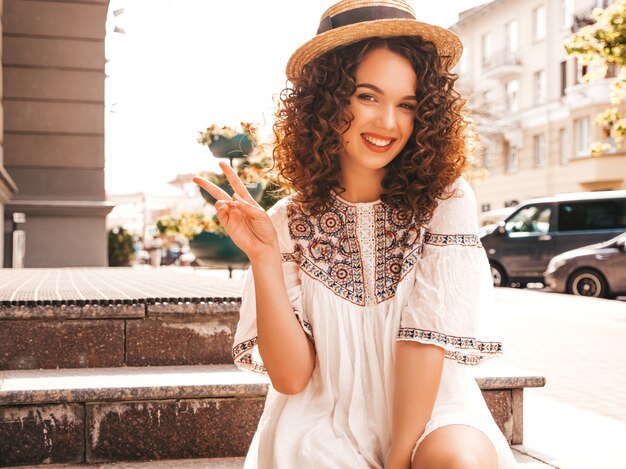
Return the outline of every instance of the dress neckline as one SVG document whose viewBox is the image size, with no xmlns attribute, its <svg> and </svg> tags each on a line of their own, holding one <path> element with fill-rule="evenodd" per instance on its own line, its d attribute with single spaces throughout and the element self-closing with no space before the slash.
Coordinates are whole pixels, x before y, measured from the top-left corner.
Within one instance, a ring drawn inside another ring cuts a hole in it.
<svg viewBox="0 0 626 469">
<path fill-rule="evenodd" d="M 356 207 L 365 207 L 378 205 L 383 203 L 380 198 L 374 201 L 366 202 L 352 202 L 348 201 L 342 197 L 333 189 L 331 189 L 331 193 L 336 200 L 345 205 Z"/>
</svg>

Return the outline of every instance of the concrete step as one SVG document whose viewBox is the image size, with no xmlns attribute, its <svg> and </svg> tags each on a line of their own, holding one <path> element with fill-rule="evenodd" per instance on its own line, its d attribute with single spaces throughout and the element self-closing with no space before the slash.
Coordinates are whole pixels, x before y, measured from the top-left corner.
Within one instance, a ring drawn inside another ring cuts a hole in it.
<svg viewBox="0 0 626 469">
<path fill-rule="evenodd" d="M 242 282 L 214 277 L 198 271 L 184 273 L 177 270 L 95 269 L 24 269 L 17 274 L 0 272 L 0 298 L 8 301 L 0 301 L 0 370 L 52 369 L 61 368 L 99 368 L 131 366 L 153 366 L 223 364 L 232 363 L 231 353 L 235 328 L 238 320 Z M 22 275 L 19 279 L 10 276 Z"/>
<path fill-rule="evenodd" d="M 245 455 L 263 409 L 269 380 L 265 377 L 238 370 L 231 364 L 181 367 L 150 367 L 95 369 L 6 371 L 0 373 L 0 467 L 24 464 L 63 463 L 100 463 L 120 461 L 143 461 L 169 459 L 232 457 Z"/>
<path fill-rule="evenodd" d="M 119 461 L 144 461 L 170 459 L 233 457 L 245 455 L 263 409 L 269 382 L 268 377 L 238 370 L 232 365 L 204 365 L 200 366 L 112 368 L 0 371 L 0 467 L 22 464 L 58 463 L 97 464 Z M 522 394 L 525 387 L 543 386 L 545 379 L 526 372 L 484 364 L 474 369 L 476 378 L 495 420 L 510 443 L 521 444 L 522 426 Z"/>
<path fill-rule="evenodd" d="M 236 458 L 211 458 L 170 460 L 139 462 L 125 462 L 89 465 L 85 464 L 76 464 L 46 465 L 45 469 L 84 469 L 88 468 L 93 469 L 157 469 L 161 468 L 188 469 L 242 469 L 245 457 L 238 457 Z M 42 469 L 42 466 L 19 466 L 20 469 Z"/>
<path fill-rule="evenodd" d="M 104 464 L 88 465 L 84 464 L 58 465 L 47 465 L 45 469 L 83 469 L 87 468 L 96 469 L 155 469 L 164 468 L 187 469 L 243 469 L 244 457 L 238 458 L 211 458 L 139 462 L 125 462 Z M 513 448 L 513 453 L 515 456 L 518 468 L 527 469 L 544 469 L 553 468 L 555 467 L 533 457 L 527 455 Z M 41 469 L 42 466 L 18 466 L 22 469 Z"/>
</svg>

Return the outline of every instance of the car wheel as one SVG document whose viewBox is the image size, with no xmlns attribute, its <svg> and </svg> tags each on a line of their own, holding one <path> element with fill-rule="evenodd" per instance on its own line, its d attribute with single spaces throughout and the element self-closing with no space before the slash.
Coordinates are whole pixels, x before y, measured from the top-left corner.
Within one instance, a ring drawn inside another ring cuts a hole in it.
<svg viewBox="0 0 626 469">
<path fill-rule="evenodd" d="M 578 271 L 571 275 L 568 284 L 568 292 L 574 295 L 592 297 L 606 298 L 608 295 L 608 287 L 605 279 L 599 272 L 589 269 L 584 269 Z"/>
<path fill-rule="evenodd" d="M 502 267 L 496 263 L 490 262 L 490 268 L 494 287 L 502 287 L 507 286 L 507 277 L 506 273 Z"/>
</svg>

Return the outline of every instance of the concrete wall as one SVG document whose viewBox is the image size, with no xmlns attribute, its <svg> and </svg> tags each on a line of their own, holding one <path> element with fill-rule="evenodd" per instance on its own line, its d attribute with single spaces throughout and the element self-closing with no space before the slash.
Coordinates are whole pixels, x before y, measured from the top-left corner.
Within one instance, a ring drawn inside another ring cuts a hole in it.
<svg viewBox="0 0 626 469">
<path fill-rule="evenodd" d="M 104 49 L 105 23 L 108 6 L 108 0 L 55 1 L 21 0 L 5 0 L 3 16 L 4 146 L 4 165 L 20 190 L 4 208 L 8 212 L 26 212 L 26 267 L 99 266 L 107 265 L 105 218 L 111 207 L 105 200 L 104 183 Z"/>
</svg>

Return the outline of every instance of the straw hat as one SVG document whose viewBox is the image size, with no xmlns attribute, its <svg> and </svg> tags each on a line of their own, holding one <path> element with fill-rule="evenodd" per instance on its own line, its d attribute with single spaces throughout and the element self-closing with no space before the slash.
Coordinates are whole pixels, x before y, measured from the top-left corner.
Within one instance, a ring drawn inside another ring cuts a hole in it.
<svg viewBox="0 0 626 469">
<path fill-rule="evenodd" d="M 322 15 L 317 35 L 295 51 L 289 60 L 286 69 L 287 78 L 291 80 L 300 75 L 304 65 L 319 56 L 335 48 L 373 37 L 420 36 L 424 39 L 433 42 L 441 56 L 448 56 L 452 58 L 450 69 L 457 63 L 461 55 L 463 47 L 458 37 L 449 30 L 433 25 L 417 21 L 414 9 L 404 0 L 342 0 L 332 6 Z"/>
</svg>

